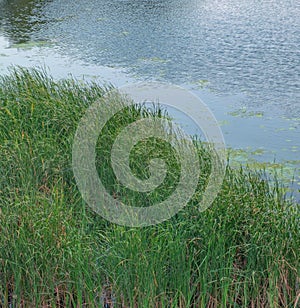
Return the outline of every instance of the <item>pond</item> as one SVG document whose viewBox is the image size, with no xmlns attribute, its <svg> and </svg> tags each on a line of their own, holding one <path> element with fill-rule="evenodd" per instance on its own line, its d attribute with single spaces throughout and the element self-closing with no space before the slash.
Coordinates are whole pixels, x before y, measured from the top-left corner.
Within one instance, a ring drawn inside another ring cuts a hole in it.
<svg viewBox="0 0 300 308">
<path fill-rule="evenodd" d="M 222 127 L 226 143 L 233 151 L 233 155 L 237 161 L 272 167 L 274 161 L 282 163 L 285 176 L 289 180 L 296 176 L 295 184 L 299 186 L 300 153 L 299 40 L 299 6 L 296 0 L 251 1 L 239 0 L 86 0 L 69 1 L 65 0 L 0 0 L 0 65 L 1 75 L 12 64 L 27 66 L 46 66 L 55 77 L 65 77 L 71 74 L 80 79 L 92 79 L 102 83 L 110 82 L 117 86 L 142 80 L 151 80 L 171 82 L 191 90 L 203 100 L 211 109 Z M 194 130 L 189 126 L 190 134 Z"/>
</svg>

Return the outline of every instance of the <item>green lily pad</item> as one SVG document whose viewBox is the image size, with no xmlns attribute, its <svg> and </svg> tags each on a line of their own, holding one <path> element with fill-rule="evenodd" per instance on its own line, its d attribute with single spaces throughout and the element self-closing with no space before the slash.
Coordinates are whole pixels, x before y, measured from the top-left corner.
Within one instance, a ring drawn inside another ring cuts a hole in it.
<svg viewBox="0 0 300 308">
<path fill-rule="evenodd" d="M 202 89 L 203 88 L 208 86 L 209 85 L 209 81 L 205 79 L 200 79 L 192 83 L 194 84 L 198 87 Z"/>
<path fill-rule="evenodd" d="M 230 115 L 236 117 L 240 117 L 244 118 L 255 117 L 260 118 L 264 116 L 264 113 L 260 111 L 249 111 L 245 108 L 247 107 L 243 107 L 228 113 Z"/>
<path fill-rule="evenodd" d="M 30 42 L 19 43 L 10 45 L 10 48 L 26 49 L 30 49 L 38 47 L 48 47 L 52 45 L 52 43 L 48 41 L 28 41 Z"/>
<path fill-rule="evenodd" d="M 157 57 L 153 57 L 149 58 L 140 58 L 141 61 L 148 62 L 164 63 L 166 63 L 170 61 L 171 60 L 164 59 Z"/>
</svg>

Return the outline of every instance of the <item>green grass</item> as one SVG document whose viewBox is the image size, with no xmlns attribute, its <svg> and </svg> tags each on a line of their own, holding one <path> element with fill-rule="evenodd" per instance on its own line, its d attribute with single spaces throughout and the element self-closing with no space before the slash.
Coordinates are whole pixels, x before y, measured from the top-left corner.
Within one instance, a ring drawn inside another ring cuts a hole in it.
<svg viewBox="0 0 300 308">
<path fill-rule="evenodd" d="M 114 307 L 297 307 L 300 302 L 299 249 L 300 245 L 299 222 L 299 205 L 283 198 L 279 185 L 271 186 L 263 178 L 261 173 L 250 170 L 228 168 L 221 191 L 211 207 L 201 214 L 196 208 L 210 171 L 210 154 L 203 145 L 196 143 L 201 161 L 201 175 L 196 195 L 186 207 L 171 219 L 158 225 L 141 228 L 122 227 L 108 222 L 92 212 L 83 200 L 75 182 L 72 170 L 72 143 L 77 126 L 86 109 L 97 100 L 108 105 L 104 97 L 111 87 L 101 87 L 95 84 L 83 84 L 74 80 L 53 81 L 44 71 L 16 68 L 0 79 L 0 298 L 0 306 L 21 307 L 99 307 L 105 302 L 111 302 Z M 159 117 L 165 116 L 162 110 L 147 111 L 144 107 L 129 107 L 110 121 L 100 135 L 97 150 L 97 163 L 98 173 L 109 191 L 124 201 L 145 206 L 158 202 L 169 195 L 177 182 L 180 167 L 171 148 L 167 145 L 154 139 L 138 145 L 133 151 L 131 159 L 132 172 L 144 179 L 148 177 L 147 165 L 149 154 L 165 158 L 168 163 L 168 178 L 155 192 L 139 194 L 120 186 L 111 169 L 109 155 L 112 142 L 122 127 L 142 117 L 154 116 Z"/>
</svg>

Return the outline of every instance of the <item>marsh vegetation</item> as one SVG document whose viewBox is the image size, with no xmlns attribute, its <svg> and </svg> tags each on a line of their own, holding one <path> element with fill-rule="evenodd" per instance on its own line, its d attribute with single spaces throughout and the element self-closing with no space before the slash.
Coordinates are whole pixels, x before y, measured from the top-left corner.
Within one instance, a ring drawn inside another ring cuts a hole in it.
<svg viewBox="0 0 300 308">
<path fill-rule="evenodd" d="M 110 88 L 91 83 L 84 84 L 72 79 L 55 81 L 43 71 L 17 68 L 0 80 L 0 299 L 3 307 L 97 307 L 109 302 L 114 307 L 296 307 L 300 304 L 299 281 L 299 249 L 300 245 L 299 222 L 299 205 L 284 198 L 279 183 L 273 187 L 256 171 L 228 167 L 221 191 L 210 208 L 202 213 L 197 210 L 197 200 L 205 186 L 205 176 L 210 171 L 209 154 L 205 148 L 198 144 L 198 152 L 201 157 L 204 178 L 199 179 L 199 186 L 195 196 L 186 207 L 171 219 L 158 225 L 141 228 L 130 228 L 109 223 L 93 212 L 86 206 L 76 185 L 72 170 L 72 143 L 78 122 L 90 104 L 99 99 L 105 105 L 104 95 Z M 110 141 L 124 125 L 144 116 L 166 116 L 162 110 L 148 111 L 142 107 L 129 108 L 117 116 L 101 135 L 107 142 L 98 151 L 109 152 Z M 110 169 L 106 155 L 97 155 L 98 174 L 105 179 L 108 189 L 113 192 L 117 184 Z M 180 166 L 176 162 L 174 154 L 166 154 L 166 150 L 172 150 L 164 146 L 156 150 L 167 158 L 173 172 L 168 178 L 169 184 L 176 183 Z M 131 194 L 131 200 L 140 200 L 141 204 L 150 203 L 169 193 L 170 186 L 161 186 L 160 194 L 146 195 Z M 134 151 L 133 168 L 137 174 L 145 168 L 145 152 Z M 140 177 L 147 177 L 147 171 Z M 155 142 L 150 142 L 155 149 Z"/>
</svg>

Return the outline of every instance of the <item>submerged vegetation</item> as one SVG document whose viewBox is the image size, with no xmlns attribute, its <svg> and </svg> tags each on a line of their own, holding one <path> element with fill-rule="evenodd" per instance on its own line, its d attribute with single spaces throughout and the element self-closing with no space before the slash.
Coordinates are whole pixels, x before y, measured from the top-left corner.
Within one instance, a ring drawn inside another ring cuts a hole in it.
<svg viewBox="0 0 300 308">
<path fill-rule="evenodd" d="M 72 143 L 78 123 L 88 106 L 97 100 L 105 104 L 104 94 L 111 88 L 93 84 L 83 84 L 74 80 L 55 81 L 42 71 L 18 68 L 0 79 L 0 306 L 21 307 L 35 306 L 50 307 L 100 307 L 106 304 L 111 307 L 298 307 L 300 300 L 299 249 L 300 245 L 299 222 L 300 213 L 299 205 L 285 199 L 278 185 L 270 186 L 260 173 L 249 170 L 228 168 L 221 191 L 210 208 L 202 213 L 198 211 L 196 197 L 173 218 L 158 225 L 142 228 L 129 228 L 110 223 L 94 213 L 86 206 L 76 185 L 72 170 Z M 104 179 L 108 189 L 113 193 L 117 184 L 109 165 L 106 153 L 110 150 L 110 142 L 124 125 L 144 116 L 165 116 L 161 110 L 149 111 L 142 107 L 128 108 L 106 127 L 102 137 L 106 146 L 98 147 L 97 164 L 99 175 Z M 132 170 L 143 178 L 147 177 L 145 151 L 135 149 L 132 161 Z M 199 145 L 198 152 L 202 159 L 202 175 L 196 195 L 200 195 L 210 168 L 208 151 Z M 132 194 L 129 199 L 145 203 L 159 200 L 170 193 L 168 186 L 164 184 L 157 195 L 142 195 Z M 159 148 L 160 153 L 169 159 L 170 170 L 175 171 L 166 180 L 176 185 L 180 165 L 176 163 L 174 154 L 165 154 L 166 146 Z M 155 141 L 147 145 L 155 148 Z"/>
</svg>

